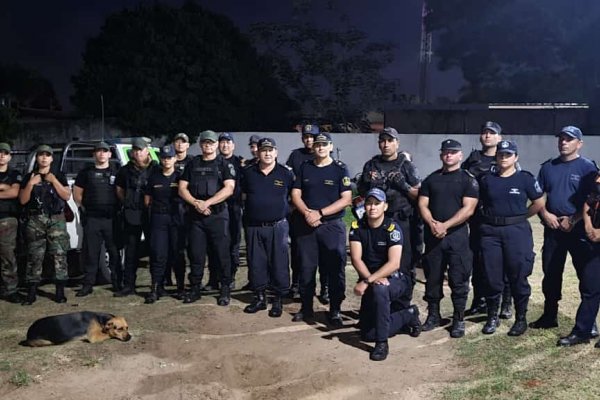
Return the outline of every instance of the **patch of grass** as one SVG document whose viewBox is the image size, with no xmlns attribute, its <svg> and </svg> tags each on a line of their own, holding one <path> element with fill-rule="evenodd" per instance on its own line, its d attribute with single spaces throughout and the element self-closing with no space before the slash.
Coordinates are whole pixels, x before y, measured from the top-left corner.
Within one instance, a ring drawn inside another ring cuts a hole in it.
<svg viewBox="0 0 600 400">
<path fill-rule="evenodd" d="M 15 372 L 15 373 L 10 380 L 11 381 L 9 382 L 18 387 L 28 386 L 32 381 L 32 379 L 30 375 L 27 371 L 21 370 L 20 370 Z"/>
<path fill-rule="evenodd" d="M 4 360 L 0 360 L 0 371 L 5 372 L 10 370 L 12 366 L 10 361 Z"/>
</svg>

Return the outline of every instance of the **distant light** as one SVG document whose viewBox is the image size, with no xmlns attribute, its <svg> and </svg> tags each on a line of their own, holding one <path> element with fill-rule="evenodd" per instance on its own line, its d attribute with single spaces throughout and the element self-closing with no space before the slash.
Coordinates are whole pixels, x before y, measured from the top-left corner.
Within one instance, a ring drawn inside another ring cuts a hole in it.
<svg viewBox="0 0 600 400">
<path fill-rule="evenodd" d="M 588 109 L 589 105 L 586 103 L 490 103 L 488 106 L 489 109 Z"/>
</svg>

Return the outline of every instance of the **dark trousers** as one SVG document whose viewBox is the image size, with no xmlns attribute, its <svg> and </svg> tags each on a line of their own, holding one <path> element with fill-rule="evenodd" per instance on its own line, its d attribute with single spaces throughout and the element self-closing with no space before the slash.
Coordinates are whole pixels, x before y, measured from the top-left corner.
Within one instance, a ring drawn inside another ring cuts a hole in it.
<svg viewBox="0 0 600 400">
<path fill-rule="evenodd" d="M 179 253 L 179 247 L 182 243 L 179 237 L 180 226 L 176 224 L 172 216 L 169 214 L 152 213 L 150 220 L 151 233 L 150 234 L 150 271 L 153 284 L 162 284 L 165 279 L 165 274 L 167 270 L 167 265 L 172 265 L 176 275 L 177 283 L 183 285 L 185 270 L 185 266 L 182 259 L 178 257 Z"/>
<path fill-rule="evenodd" d="M 228 226 L 230 238 L 230 247 L 229 245 L 232 278 L 235 273 L 236 273 L 240 263 L 240 255 L 239 257 L 242 227 L 242 209 L 240 205 L 234 204 L 232 205 L 228 203 L 229 222 Z M 218 264 L 218 258 L 211 247 L 208 251 L 209 284 L 215 284 L 220 281 L 220 267 Z"/>
<path fill-rule="evenodd" d="M 582 251 L 581 258 L 587 258 L 585 262 L 578 263 L 576 269 L 579 280 L 579 286 L 581 301 L 577 311 L 575 325 L 571 333 L 588 339 L 599 310 L 600 302 L 600 243 L 591 243 L 582 241 Z"/>
<path fill-rule="evenodd" d="M 300 267 L 297 241 L 298 229 L 302 230 L 305 223 L 304 217 L 298 212 L 294 211 L 288 218 L 290 230 L 290 244 L 291 260 L 292 280 L 292 284 L 299 284 L 300 271 Z M 318 268 L 319 272 L 319 281 L 321 289 L 328 286 L 328 275 L 323 265 L 319 264 Z"/>
<path fill-rule="evenodd" d="M 111 273 L 111 281 L 119 287 L 123 280 L 123 271 L 121 261 L 120 254 L 115 243 L 113 219 L 109 218 L 86 216 L 83 228 L 83 243 L 84 254 L 85 276 L 83 281 L 84 285 L 93 286 L 96 282 L 100 260 L 104 261 L 104 254 L 100 254 L 103 242 L 109 255 L 109 266 Z"/>
<path fill-rule="evenodd" d="M 544 241 L 542 249 L 542 268 L 544 275 L 542 282 L 542 289 L 546 303 L 555 305 L 561 300 L 562 284 L 564 268 L 566 260 L 567 252 L 571 255 L 572 261 L 576 270 L 582 270 L 587 260 L 589 252 L 586 248 L 587 244 L 582 240 L 586 237 L 583 228 L 583 223 L 578 223 L 571 232 L 565 232 L 558 230 L 554 230 L 547 227 L 544 228 Z"/>
<path fill-rule="evenodd" d="M 124 287 L 136 288 L 135 287 L 137 275 L 137 270 L 139 265 L 139 261 L 142 255 L 142 245 L 141 238 L 143 232 L 145 241 L 149 240 L 150 236 L 149 221 L 144 217 L 141 225 L 132 225 L 125 221 L 124 224 L 125 248 L 124 277 Z"/>
<path fill-rule="evenodd" d="M 247 245 L 248 263 L 251 273 L 251 279 L 254 291 L 264 291 L 269 283 L 277 295 L 282 296 L 286 295 L 288 291 L 290 282 L 289 269 L 288 244 L 287 242 L 289 231 L 288 221 L 284 219 L 272 226 L 247 226 Z"/>
<path fill-rule="evenodd" d="M 411 320 L 412 315 L 408 310 L 410 303 L 410 297 L 412 293 L 412 283 L 410 278 L 404 274 L 400 274 L 399 277 L 392 278 L 388 278 L 390 285 L 370 285 L 362 297 L 359 315 L 360 321 L 361 338 L 365 341 L 383 341 L 403 330 Z"/>
<path fill-rule="evenodd" d="M 506 275 L 510 284 L 512 294 L 515 304 L 516 314 L 526 314 L 528 302 L 531 292 L 531 288 L 527 279 L 532 273 L 535 255 L 533 251 L 533 239 L 530 223 L 525 221 L 520 223 L 506 226 L 495 226 L 488 224 L 481 224 L 481 245 L 486 282 L 485 297 L 499 302 L 504 286 L 504 275 Z"/>
<path fill-rule="evenodd" d="M 191 285 L 200 285 L 202 281 L 207 253 L 209 246 L 213 252 L 218 262 L 221 285 L 229 285 L 231 281 L 231 263 L 229 249 L 230 238 L 229 235 L 229 215 L 225 208 L 221 212 L 207 216 L 202 216 L 192 211 L 189 229 L 188 242 L 189 240 L 188 255 L 190 258 L 190 269 L 189 280 Z"/>
<path fill-rule="evenodd" d="M 298 252 L 300 267 L 299 289 L 302 302 L 304 308 L 312 309 L 313 300 L 316 284 L 316 272 L 318 264 L 323 266 L 325 274 L 328 278 L 331 303 L 331 309 L 339 309 L 345 297 L 346 238 L 345 225 L 341 219 L 327 221 L 315 228 L 310 227 L 304 222 L 298 228 L 297 234 Z"/>
<path fill-rule="evenodd" d="M 466 225 L 450 233 L 441 240 L 433 237 L 428 229 L 425 237 L 426 249 L 423 266 L 426 279 L 424 300 L 430 303 L 438 303 L 444 297 L 443 292 L 444 273 L 448 268 L 448 278 L 454 311 L 465 311 L 469 288 L 469 281 L 472 270 L 472 254 L 469 247 L 469 239 L 467 226 Z"/>
</svg>

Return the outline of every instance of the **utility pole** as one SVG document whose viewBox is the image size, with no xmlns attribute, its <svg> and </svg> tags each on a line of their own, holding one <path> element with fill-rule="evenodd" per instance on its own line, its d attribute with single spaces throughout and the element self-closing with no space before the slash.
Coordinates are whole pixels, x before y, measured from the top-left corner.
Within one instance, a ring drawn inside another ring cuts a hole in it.
<svg viewBox="0 0 600 400">
<path fill-rule="evenodd" d="M 421 23 L 420 57 L 419 60 L 419 102 L 423 104 L 427 103 L 429 99 L 429 66 L 431 62 L 432 54 L 432 34 L 427 31 L 426 22 L 426 18 L 430 11 L 427 5 L 427 1 L 423 0 L 422 6 Z"/>
</svg>

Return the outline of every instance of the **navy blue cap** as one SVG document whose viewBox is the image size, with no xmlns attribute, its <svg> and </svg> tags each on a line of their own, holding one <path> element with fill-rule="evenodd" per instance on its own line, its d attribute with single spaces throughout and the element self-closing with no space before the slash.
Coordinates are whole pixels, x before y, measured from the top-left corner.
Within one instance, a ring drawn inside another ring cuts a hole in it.
<svg viewBox="0 0 600 400">
<path fill-rule="evenodd" d="M 391 137 L 393 139 L 399 139 L 399 135 L 396 129 L 391 127 L 387 127 L 385 128 L 379 132 L 379 138 L 380 140 L 384 138 L 385 138 L 385 136 Z"/>
<path fill-rule="evenodd" d="M 319 143 L 327 143 L 332 142 L 332 139 L 330 134 L 326 132 L 322 132 L 315 135 L 314 136 L 314 144 Z"/>
<path fill-rule="evenodd" d="M 451 150 L 462 150 L 462 146 L 461 143 L 455 140 L 451 139 L 447 139 L 442 142 L 441 145 L 440 151 Z"/>
<path fill-rule="evenodd" d="M 518 152 L 518 148 L 516 142 L 508 140 L 503 140 L 498 143 L 496 152 L 499 153 L 506 153 L 517 154 Z"/>
<path fill-rule="evenodd" d="M 248 145 L 256 144 L 260 140 L 260 136 L 256 135 L 251 135 L 249 139 Z"/>
<path fill-rule="evenodd" d="M 583 136 L 582 131 L 578 128 L 574 126 L 566 126 L 561 129 L 561 131 L 555 136 L 560 136 L 561 134 L 565 134 L 573 138 L 580 140 L 582 140 Z"/>
<path fill-rule="evenodd" d="M 307 124 L 303 125 L 302 130 L 302 134 L 310 134 L 315 135 L 321 132 L 320 131 L 319 125 L 312 123 L 314 124 Z"/>
<path fill-rule="evenodd" d="M 497 134 L 501 134 L 502 130 L 501 126 L 497 123 L 492 121 L 487 121 L 482 125 L 481 130 L 482 134 L 485 130 L 489 130 Z"/>
<path fill-rule="evenodd" d="M 160 148 L 159 156 L 160 158 L 164 158 L 175 157 L 176 154 L 175 151 L 174 147 L 171 145 L 165 145 Z"/>
<path fill-rule="evenodd" d="M 378 188 L 371 188 L 367 193 L 365 198 L 372 197 L 382 202 L 386 202 L 386 195 L 384 191 Z"/>
<path fill-rule="evenodd" d="M 259 149 L 266 148 L 266 147 L 273 148 L 277 148 L 275 140 L 271 138 L 265 137 L 259 140 L 257 145 Z"/>
<path fill-rule="evenodd" d="M 220 134 L 218 139 L 220 140 L 218 141 L 225 140 L 230 141 L 234 141 L 232 134 L 228 132 L 224 132 Z"/>
</svg>

